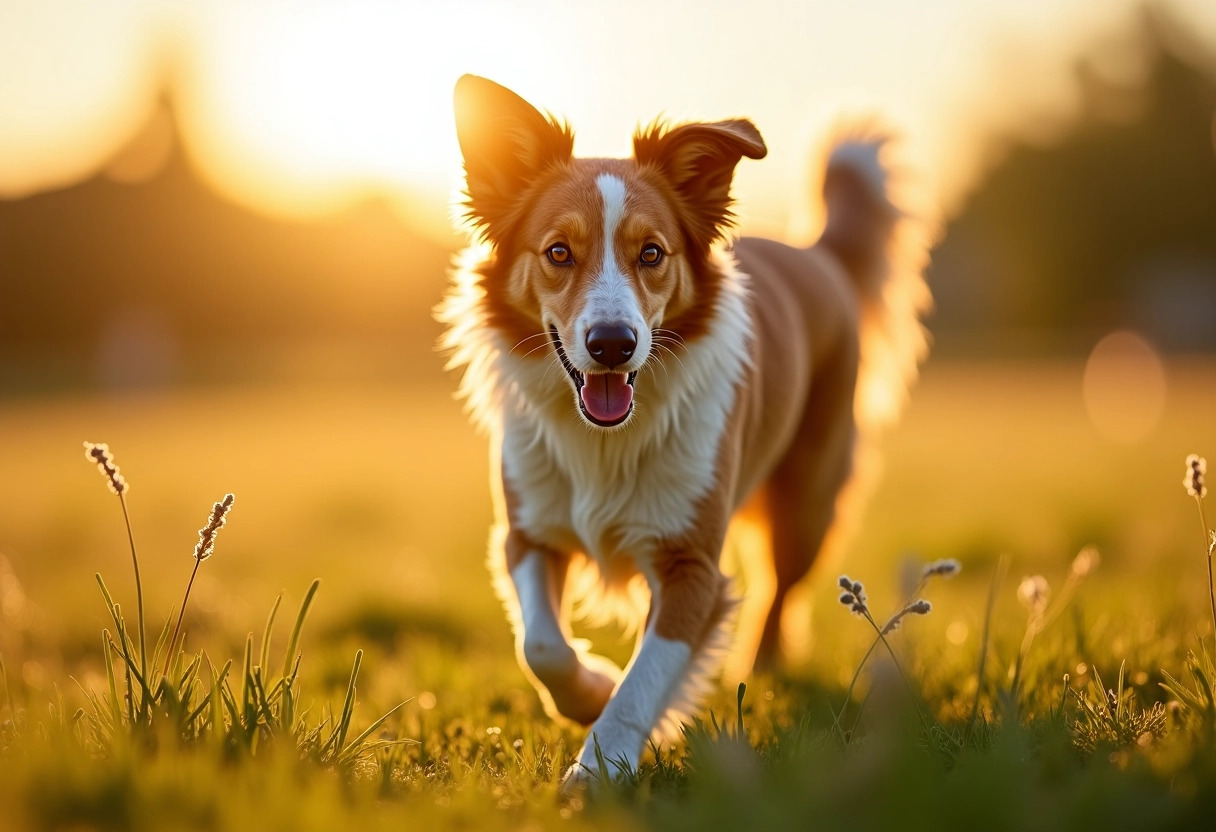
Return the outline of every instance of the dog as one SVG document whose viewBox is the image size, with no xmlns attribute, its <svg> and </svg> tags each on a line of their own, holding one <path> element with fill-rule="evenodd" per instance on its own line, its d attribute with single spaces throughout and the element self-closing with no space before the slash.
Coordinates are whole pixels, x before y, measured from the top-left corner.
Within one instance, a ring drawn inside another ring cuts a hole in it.
<svg viewBox="0 0 1216 832">
<path fill-rule="evenodd" d="M 840 529 L 867 442 L 903 400 L 928 346 L 920 318 L 930 303 L 922 272 L 929 251 L 921 225 L 892 199 L 892 174 L 882 160 L 889 136 L 870 127 L 838 137 L 823 166 L 824 231 L 815 245 L 801 249 L 761 238 L 730 239 L 733 171 L 743 158 L 761 160 L 768 150 L 757 128 L 747 119 L 641 127 L 634 136 L 632 159 L 574 158 L 572 129 L 493 81 L 466 74 L 454 88 L 456 128 L 465 168 L 464 215 L 474 237 L 454 268 L 452 286 L 437 312 L 472 418 L 490 437 L 495 520 L 489 550 L 490 569 L 514 627 L 517 657 L 550 713 L 591 727 L 566 782 L 584 782 L 596 767 L 597 751 L 617 766 L 637 766 L 648 738 L 668 730 L 695 707 L 721 667 L 737 623 L 749 667 L 751 657 L 767 665 L 779 657 L 781 612 L 787 594 Z M 624 672 L 570 636 L 571 615 L 617 616 L 638 626 L 637 648 Z M 748 592 L 740 604 L 719 563 L 731 524 L 761 530 L 769 558 L 745 556 Z"/>
</svg>

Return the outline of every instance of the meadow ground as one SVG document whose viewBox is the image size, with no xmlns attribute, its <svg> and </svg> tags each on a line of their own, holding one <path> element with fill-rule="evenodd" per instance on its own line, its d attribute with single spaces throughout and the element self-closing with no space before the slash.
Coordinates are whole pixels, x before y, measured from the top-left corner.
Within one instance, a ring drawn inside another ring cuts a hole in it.
<svg viewBox="0 0 1216 832">
<path fill-rule="evenodd" d="M 1127 448 L 1100 439 L 1085 415 L 1079 363 L 931 363 L 902 424 L 885 441 L 885 474 L 844 560 L 817 567 L 793 619 L 801 656 L 787 675 L 750 678 L 740 714 L 734 691 L 723 688 L 710 705 L 716 719 L 615 787 L 563 802 L 556 783 L 581 741 L 582 730 L 551 724 L 514 662 L 511 637 L 482 565 L 489 510 L 484 441 L 471 433 L 450 393 L 453 381 L 196 389 L 121 396 L 77 395 L 0 399 L 0 644 L 7 687 L 0 709 L 0 805 L 6 829 L 663 828 L 871 828 L 1202 828 L 1216 817 L 1216 709 L 1186 669 L 1187 652 L 1214 645 L 1198 514 L 1180 484 L 1187 453 L 1216 453 L 1216 363 L 1197 360 L 1171 363 L 1166 413 L 1145 441 Z M 120 506 L 82 455 L 83 440 L 109 443 L 127 479 L 152 639 L 182 599 L 197 533 L 214 499 L 237 495 L 229 522 L 194 585 L 185 617 L 186 648 L 240 666 L 247 632 L 256 658 L 270 605 L 285 594 L 268 653 L 281 665 L 295 611 L 313 578 L 323 581 L 302 633 L 295 728 L 341 713 L 356 650 L 363 650 L 351 735 L 399 702 L 406 701 L 370 738 L 407 740 L 340 763 L 300 760 L 293 742 L 269 739 L 283 700 L 252 714 L 246 745 L 180 737 L 180 732 L 108 730 L 85 692 L 107 695 L 101 632 L 114 626 L 92 575 L 101 572 L 129 622 L 134 620 L 135 595 Z M 890 638 L 916 699 L 876 652 L 839 721 L 851 677 L 873 639 L 873 629 L 836 602 L 841 571 L 862 580 L 879 619 L 899 605 L 901 564 L 957 558 L 962 575 L 926 587 L 934 612 L 908 621 Z M 1015 597 L 1023 576 L 1042 574 L 1060 596 L 1077 552 L 1088 544 L 1101 551 L 1101 565 L 1043 619 L 1008 695 L 1031 613 Z M 984 676 L 977 677 L 990 586 L 1004 556 L 1008 571 L 996 589 Z M 1190 706 L 1171 705 L 1164 670 L 1199 692 Z M 1116 686 L 1122 666 L 1125 695 L 1108 714 L 1095 691 Z M 610 655 L 627 659 L 630 646 L 608 631 Z"/>
</svg>

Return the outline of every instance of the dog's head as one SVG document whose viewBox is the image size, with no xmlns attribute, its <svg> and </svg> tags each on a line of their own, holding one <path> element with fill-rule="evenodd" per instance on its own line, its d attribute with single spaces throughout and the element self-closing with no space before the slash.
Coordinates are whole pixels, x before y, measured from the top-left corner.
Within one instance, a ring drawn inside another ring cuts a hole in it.
<svg viewBox="0 0 1216 832">
<path fill-rule="evenodd" d="M 481 272 L 490 325 L 500 328 L 518 353 L 551 360 L 555 353 L 570 379 L 582 417 L 593 426 L 609 428 L 625 424 L 633 413 L 635 380 L 655 351 L 675 348 L 702 334 L 712 313 L 721 274 L 709 266 L 710 247 L 731 222 L 729 191 L 734 169 L 741 157 L 762 158 L 767 150 L 756 128 L 747 120 L 683 124 L 669 129 L 658 123 L 635 134 L 632 159 L 574 159 L 572 132 L 507 89 L 486 79 L 465 75 L 454 89 L 457 132 L 466 165 L 467 217 L 494 249 Z"/>
</svg>

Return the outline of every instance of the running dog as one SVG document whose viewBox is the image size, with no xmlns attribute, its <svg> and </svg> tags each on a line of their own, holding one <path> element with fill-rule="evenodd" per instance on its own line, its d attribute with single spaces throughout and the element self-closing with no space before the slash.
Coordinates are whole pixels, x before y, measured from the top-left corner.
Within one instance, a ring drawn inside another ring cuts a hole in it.
<svg viewBox="0 0 1216 832">
<path fill-rule="evenodd" d="M 781 611 L 787 594 L 838 530 L 862 451 L 878 423 L 898 410 L 927 347 L 920 317 L 930 302 L 921 274 L 928 252 L 921 225 L 895 204 L 883 133 L 868 129 L 841 136 L 824 158 L 822 191 L 827 218 L 820 239 L 807 249 L 758 238 L 730 239 L 733 171 L 742 158 L 763 159 L 767 147 L 748 119 L 644 127 L 635 134 L 631 159 L 574 158 L 572 130 L 507 89 L 481 77 L 463 76 L 455 88 L 456 125 L 466 171 L 465 214 L 476 238 L 459 260 L 448 296 L 438 311 L 472 417 L 491 437 L 495 517 L 489 564 L 515 630 L 518 659 L 550 713 L 592 726 L 570 777 L 584 779 L 599 752 L 618 765 L 636 765 L 649 736 L 693 708 L 720 666 L 737 624 L 750 656 L 769 663 L 778 655 Z M 624 672 L 570 636 L 573 615 L 623 615 L 641 634 Z M 747 593 L 740 610 L 719 562 L 732 521 L 763 530 L 766 551 L 746 554 Z"/>
</svg>

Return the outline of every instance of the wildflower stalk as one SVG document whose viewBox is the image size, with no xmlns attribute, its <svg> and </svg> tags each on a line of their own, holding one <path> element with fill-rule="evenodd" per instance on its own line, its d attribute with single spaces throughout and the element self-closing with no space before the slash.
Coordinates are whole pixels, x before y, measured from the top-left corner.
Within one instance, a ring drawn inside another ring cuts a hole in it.
<svg viewBox="0 0 1216 832">
<path fill-rule="evenodd" d="M 888 651 L 894 665 L 905 685 L 912 700 L 923 721 L 923 716 L 920 712 L 920 708 L 916 703 L 917 696 L 892 647 L 886 637 L 884 629 L 879 626 L 867 609 L 861 613 L 875 630 L 878 639 Z"/>
<path fill-rule="evenodd" d="M 1054 602 L 1044 614 L 1036 632 L 1041 632 L 1057 618 L 1068 604 L 1080 583 L 1096 568 L 1100 560 L 1100 556 L 1097 549 L 1092 546 L 1085 546 L 1075 558 L 1063 585 L 1060 590 L 1055 596 Z"/>
<path fill-rule="evenodd" d="M 838 726 L 851 700 L 855 687 L 867 662 L 880 643 L 885 643 L 885 635 L 895 630 L 901 618 L 908 614 L 921 614 L 918 609 L 914 609 L 914 604 L 928 602 L 915 602 L 909 599 L 899 611 L 892 615 L 880 630 L 863 656 L 855 670 L 848 687 L 842 708 L 835 721 Z M 927 575 L 920 582 L 909 598 L 913 598 L 922 591 L 927 580 Z M 878 629 L 875 621 L 870 619 L 872 625 Z M 860 719 L 860 712 L 856 718 Z M 867 611 L 866 616 L 870 617 Z"/>
<path fill-rule="evenodd" d="M 97 443 L 85 442 L 86 458 L 97 465 L 100 471 L 106 478 L 110 491 L 119 498 L 132 556 L 137 600 L 137 613 L 139 652 L 140 659 L 139 676 L 147 678 L 146 634 L 142 584 L 137 553 L 127 505 L 125 501 L 125 493 L 130 487 L 114 463 L 113 457 L 106 443 Z M 145 687 L 140 706 L 141 717 L 149 704 Z"/>
<path fill-rule="evenodd" d="M 1201 533 L 1207 548 L 1207 573 L 1209 588 L 1209 599 L 1213 624 L 1213 635 L 1216 640 L 1216 589 L 1213 582 L 1213 556 L 1216 551 L 1216 540 L 1209 541 L 1210 532 L 1206 521 L 1202 496 L 1195 495 L 1195 497 L 1201 524 Z"/>
<path fill-rule="evenodd" d="M 228 493 L 222 501 L 214 503 L 207 525 L 199 530 L 199 539 L 194 554 L 195 561 L 171 639 L 168 646 L 162 676 L 167 675 L 170 670 L 190 593 L 201 563 L 211 556 L 219 529 L 225 525 L 228 512 L 234 502 L 234 494 Z"/>
<path fill-rule="evenodd" d="M 875 638 L 857 666 L 852 677 L 845 696 L 840 713 L 836 717 L 836 724 L 839 725 L 840 721 L 843 717 L 847 709 L 848 705 L 852 700 L 853 693 L 862 671 L 867 662 L 880 643 L 880 638 Z"/>
<path fill-rule="evenodd" d="M 175 650 L 189 596 L 201 561 L 196 560 L 190 576 L 172 636 L 167 649 L 163 670 L 161 676 L 167 676 L 170 671 Z"/>
<path fill-rule="evenodd" d="M 1213 635 L 1216 640 L 1216 587 L 1213 580 L 1213 556 L 1216 552 L 1216 535 L 1209 530 L 1204 511 L 1204 498 L 1207 492 L 1205 483 L 1206 459 L 1196 454 L 1190 454 L 1186 460 L 1186 472 L 1183 483 L 1188 493 L 1195 499 L 1201 524 L 1201 537 L 1207 550 L 1207 569 L 1209 589 L 1209 599 L 1213 624 Z"/>
<path fill-rule="evenodd" d="M 1013 670 L 1008 695 L 1008 700 L 1016 717 L 1018 709 L 1018 698 L 1025 663 L 1035 638 L 1060 615 L 1075 593 L 1079 585 L 1096 569 L 1100 562 L 1100 553 L 1092 546 L 1086 546 L 1075 556 L 1062 588 L 1053 598 L 1050 586 L 1044 577 L 1040 575 L 1025 578 L 1018 587 L 1017 593 L 1019 600 L 1029 611 L 1026 628 Z"/>
<path fill-rule="evenodd" d="M 146 632 L 142 584 L 137 553 L 127 506 L 125 499 L 125 491 L 118 494 L 122 510 L 132 556 L 137 600 L 137 611 L 138 637 L 140 656 L 140 673 L 147 679 Z"/>
<path fill-rule="evenodd" d="M 930 603 L 922 599 L 915 600 L 932 577 L 950 577 L 957 573 L 960 567 L 957 561 L 952 559 L 938 561 L 927 565 L 922 571 L 921 578 L 901 607 L 880 627 L 869 611 L 864 589 L 860 582 L 853 581 L 846 576 L 841 576 L 838 583 L 844 591 L 839 600 L 854 612 L 863 615 L 875 630 L 876 636 L 856 668 L 849 685 L 840 712 L 835 715 L 835 728 L 839 727 L 849 704 L 863 668 L 880 643 L 885 645 L 915 703 L 915 694 L 909 681 L 886 638 L 887 634 L 897 629 L 902 619 L 909 614 L 925 615 L 932 609 Z"/>
</svg>

